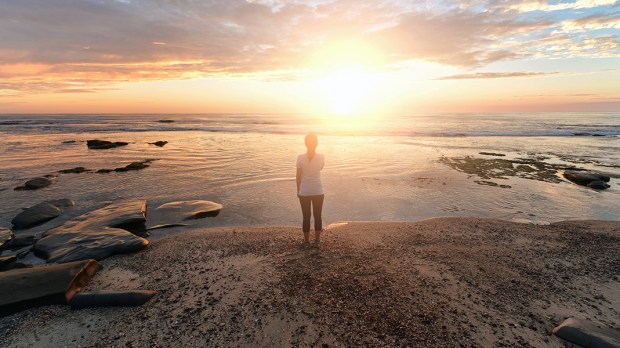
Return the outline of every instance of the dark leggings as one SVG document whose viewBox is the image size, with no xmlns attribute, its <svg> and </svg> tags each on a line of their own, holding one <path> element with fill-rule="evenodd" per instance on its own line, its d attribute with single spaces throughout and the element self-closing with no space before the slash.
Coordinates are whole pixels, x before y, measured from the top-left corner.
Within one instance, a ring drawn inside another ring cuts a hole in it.
<svg viewBox="0 0 620 348">
<path fill-rule="evenodd" d="M 315 195 L 313 196 L 299 196 L 302 211 L 303 219 L 302 228 L 303 226 L 303 232 L 306 233 L 310 231 L 311 205 L 313 211 L 314 217 L 315 231 L 322 231 L 322 216 L 321 218 L 324 195 Z"/>
</svg>

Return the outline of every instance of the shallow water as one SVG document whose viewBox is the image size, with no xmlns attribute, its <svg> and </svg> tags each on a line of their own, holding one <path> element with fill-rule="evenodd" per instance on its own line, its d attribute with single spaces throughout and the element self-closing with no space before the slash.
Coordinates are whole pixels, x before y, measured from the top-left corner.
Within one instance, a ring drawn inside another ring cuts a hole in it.
<svg viewBox="0 0 620 348">
<path fill-rule="evenodd" d="M 0 193 L 0 226 L 10 227 L 10 221 L 21 209 L 47 199 L 70 197 L 77 202 L 76 212 L 86 211 L 110 201 L 137 197 L 147 199 L 151 207 L 170 201 L 200 199 L 217 201 L 225 205 L 219 217 L 201 220 L 200 225 L 300 225 L 300 211 L 295 193 L 295 162 L 297 155 L 304 152 L 303 135 L 308 128 L 318 130 L 320 144 L 317 151 L 325 154 L 326 162 L 323 178 L 326 195 L 324 210 L 325 224 L 341 220 L 398 220 L 411 221 L 441 216 L 473 216 L 542 223 L 572 219 L 620 219 L 620 179 L 612 178 L 610 190 L 597 191 L 567 182 L 553 183 L 513 177 L 491 181 L 512 186 L 508 188 L 479 185 L 477 176 L 459 172 L 440 162 L 440 157 L 470 156 L 491 158 L 477 154 L 482 151 L 499 152 L 510 158 L 545 156 L 548 163 L 569 164 L 620 176 L 620 116 L 615 114 L 526 114 L 522 115 L 441 115 L 377 119 L 349 127 L 347 121 L 332 123 L 316 118 L 280 115 L 32 115 L 0 115 Z M 57 174 L 58 170 L 82 166 L 92 170 L 122 167 L 132 162 L 156 158 L 149 168 L 139 171 L 103 174 Z M 13 191 L 27 179 L 55 173 L 53 186 L 37 191 Z M 85 143 L 88 138 L 129 142 L 129 146 L 106 150 L 88 150 Z M 159 140 L 170 142 L 161 148 L 147 143 Z M 604 136 L 574 136 L 575 133 L 599 134 Z M 159 123 L 160 119 L 174 119 L 174 123 Z"/>
</svg>

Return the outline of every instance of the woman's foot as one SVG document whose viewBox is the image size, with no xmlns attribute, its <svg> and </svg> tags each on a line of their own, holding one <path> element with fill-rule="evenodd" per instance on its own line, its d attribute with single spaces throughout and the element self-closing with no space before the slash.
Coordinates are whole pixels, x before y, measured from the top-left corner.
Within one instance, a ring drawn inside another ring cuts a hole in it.
<svg viewBox="0 0 620 348">
<path fill-rule="evenodd" d="M 302 250 L 306 250 L 310 248 L 311 246 L 309 242 L 303 242 L 299 245 L 299 249 Z"/>
</svg>

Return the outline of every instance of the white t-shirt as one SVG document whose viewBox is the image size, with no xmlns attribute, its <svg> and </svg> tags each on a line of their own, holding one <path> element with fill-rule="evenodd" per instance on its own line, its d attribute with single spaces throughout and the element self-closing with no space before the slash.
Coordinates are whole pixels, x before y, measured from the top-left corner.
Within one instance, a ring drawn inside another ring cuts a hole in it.
<svg viewBox="0 0 620 348">
<path fill-rule="evenodd" d="M 309 159 L 307 153 L 303 154 L 298 156 L 297 161 L 297 168 L 301 168 L 301 181 L 299 193 L 300 196 L 307 196 L 320 195 L 324 194 L 321 179 L 320 172 L 323 168 L 324 164 L 324 155 L 316 152 L 311 162 Z"/>
</svg>

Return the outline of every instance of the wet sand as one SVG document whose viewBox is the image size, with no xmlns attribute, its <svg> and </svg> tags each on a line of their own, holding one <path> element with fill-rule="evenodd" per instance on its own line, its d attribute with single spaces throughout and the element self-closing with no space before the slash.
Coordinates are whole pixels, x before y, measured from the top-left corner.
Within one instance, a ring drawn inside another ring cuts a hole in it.
<svg viewBox="0 0 620 348">
<path fill-rule="evenodd" d="M 142 307 L 72 310 L 66 306 L 51 306 L 28 310 L 0 319 L 0 346 L 172 347 L 373 346 L 404 346 L 427 347 L 450 346 L 539 346 L 562 347 L 564 342 L 551 335 L 551 330 L 569 316 L 587 319 L 612 327 L 620 327 L 620 222 L 602 221 L 561 222 L 545 226 L 475 218 L 439 218 L 418 222 L 360 222 L 332 225 L 325 231 L 321 251 L 300 249 L 301 231 L 294 227 L 236 228 L 213 228 L 155 238 L 147 249 L 136 254 L 116 256 L 102 261 L 104 269 L 94 277 L 87 290 L 151 289 L 159 293 Z"/>
</svg>

